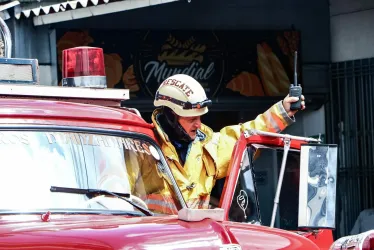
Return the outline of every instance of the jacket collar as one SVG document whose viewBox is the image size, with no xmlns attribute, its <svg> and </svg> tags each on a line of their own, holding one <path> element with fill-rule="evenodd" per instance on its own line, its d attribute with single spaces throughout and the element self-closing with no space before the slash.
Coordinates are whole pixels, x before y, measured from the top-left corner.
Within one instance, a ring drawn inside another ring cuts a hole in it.
<svg viewBox="0 0 374 250">
<path fill-rule="evenodd" d="M 161 108 L 158 108 L 153 111 L 151 119 L 152 119 L 152 122 L 155 127 L 158 134 L 163 143 L 171 142 L 170 141 L 168 135 L 164 132 L 158 120 L 160 115 L 161 115 Z M 197 135 L 195 139 L 195 141 L 199 141 L 204 145 L 211 140 L 213 133 L 212 129 L 207 126 L 203 124 L 202 124 L 200 129 L 198 130 L 197 131 Z"/>
</svg>

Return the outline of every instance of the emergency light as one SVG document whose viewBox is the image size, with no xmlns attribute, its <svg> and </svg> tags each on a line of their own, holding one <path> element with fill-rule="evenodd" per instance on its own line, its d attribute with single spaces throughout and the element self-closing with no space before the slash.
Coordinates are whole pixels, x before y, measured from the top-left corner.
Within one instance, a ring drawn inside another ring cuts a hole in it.
<svg viewBox="0 0 374 250">
<path fill-rule="evenodd" d="M 103 50 L 101 48 L 81 46 L 82 47 L 76 47 L 63 50 L 62 55 L 62 86 L 75 87 L 105 88 L 107 88 L 105 69 L 104 60 Z"/>
</svg>

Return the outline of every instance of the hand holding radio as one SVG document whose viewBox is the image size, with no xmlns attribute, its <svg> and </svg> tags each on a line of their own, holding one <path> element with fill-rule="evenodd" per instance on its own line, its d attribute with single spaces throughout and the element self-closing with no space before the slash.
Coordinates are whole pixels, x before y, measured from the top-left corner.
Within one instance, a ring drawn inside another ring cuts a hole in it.
<svg viewBox="0 0 374 250">
<path fill-rule="evenodd" d="M 305 108 L 305 99 L 303 95 L 302 94 L 302 89 L 300 85 L 299 83 L 298 85 L 297 72 L 297 51 L 295 51 L 294 62 L 294 83 L 292 84 L 293 83 L 290 84 L 289 93 L 285 98 L 283 101 L 283 105 L 287 113 L 290 117 L 294 115 L 299 110 L 304 110 Z"/>
<path fill-rule="evenodd" d="M 284 98 L 283 103 L 284 109 L 285 109 L 288 115 L 289 116 L 291 117 L 295 115 L 298 110 L 291 110 L 291 107 L 292 103 L 299 102 L 297 101 L 301 100 L 300 105 L 301 105 L 301 109 L 299 110 L 304 110 L 305 108 L 305 98 L 302 94 L 300 98 L 298 97 L 292 97 L 289 95 L 288 95 Z"/>
</svg>

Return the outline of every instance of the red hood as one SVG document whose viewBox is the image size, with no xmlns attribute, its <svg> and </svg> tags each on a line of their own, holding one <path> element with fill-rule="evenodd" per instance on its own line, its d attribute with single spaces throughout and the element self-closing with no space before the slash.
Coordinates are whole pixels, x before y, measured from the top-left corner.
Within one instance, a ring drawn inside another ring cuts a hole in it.
<svg viewBox="0 0 374 250">
<path fill-rule="evenodd" d="M 204 222 L 194 223 L 183 222 L 173 216 L 167 217 L 130 217 L 114 215 L 52 215 L 49 222 L 43 222 L 38 215 L 21 215 L 3 216 L 0 220 L 0 249 L 73 249 L 98 249 L 102 250 L 107 249 L 146 249 L 152 246 L 154 247 L 159 246 L 160 249 L 175 249 L 175 243 L 179 248 L 185 244 L 193 244 L 194 247 L 200 247 L 206 249 L 210 246 L 215 249 L 223 243 L 228 243 L 229 239 L 224 230 L 218 223 L 210 220 L 205 220 Z M 185 249 L 189 249 L 191 245 L 185 245 Z"/>
<path fill-rule="evenodd" d="M 220 223 L 207 219 L 200 222 L 186 222 L 179 220 L 175 216 L 159 217 L 130 217 L 114 215 L 56 215 L 52 214 L 49 222 L 43 222 L 38 215 L 9 215 L 0 217 L 0 249 L 57 249 L 61 250 L 80 249 L 100 250 L 113 249 L 218 249 L 225 244 L 238 243 L 245 248 L 251 246 L 257 249 L 269 249 L 277 245 L 284 249 L 283 247 L 305 246 L 309 249 L 315 249 L 310 241 L 298 235 L 276 230 L 272 231 L 259 226 L 241 225 L 236 226 L 232 223 L 226 224 L 227 231 Z"/>
</svg>

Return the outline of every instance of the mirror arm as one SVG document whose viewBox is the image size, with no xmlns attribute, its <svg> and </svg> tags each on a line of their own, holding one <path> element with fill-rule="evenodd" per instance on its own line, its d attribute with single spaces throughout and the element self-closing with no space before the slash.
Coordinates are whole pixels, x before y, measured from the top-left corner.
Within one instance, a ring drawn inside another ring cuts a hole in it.
<svg viewBox="0 0 374 250">
<path fill-rule="evenodd" d="M 295 136 L 287 134 L 283 134 L 270 132 L 268 132 L 254 129 L 251 129 L 244 131 L 244 134 L 245 138 L 249 138 L 252 135 L 267 136 L 271 137 L 275 137 L 292 140 L 297 140 L 301 141 L 310 142 L 321 143 L 321 139 L 310 138 L 308 137 Z"/>
<path fill-rule="evenodd" d="M 287 158 L 290 147 L 290 142 L 291 142 L 290 138 L 284 138 L 284 151 L 283 155 L 281 168 L 280 170 L 279 177 L 277 185 L 276 195 L 275 196 L 273 209 L 270 227 L 273 228 L 274 226 L 276 215 L 278 207 L 280 194 L 286 165 Z"/>
</svg>

